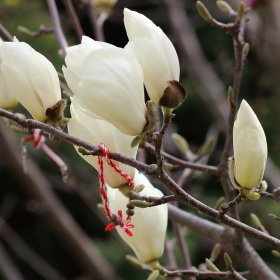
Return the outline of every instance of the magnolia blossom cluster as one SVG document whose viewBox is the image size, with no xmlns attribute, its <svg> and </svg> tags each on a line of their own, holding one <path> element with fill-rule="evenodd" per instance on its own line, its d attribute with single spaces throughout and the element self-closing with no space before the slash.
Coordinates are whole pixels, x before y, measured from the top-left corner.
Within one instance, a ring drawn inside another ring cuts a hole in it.
<svg viewBox="0 0 280 280">
<path fill-rule="evenodd" d="M 135 12 L 125 9 L 124 14 L 125 25 L 130 43 L 124 48 L 119 48 L 110 44 L 96 41 L 84 36 L 81 44 L 67 48 L 63 72 L 68 85 L 74 94 L 70 109 L 72 117 L 68 125 L 68 133 L 95 145 L 104 143 L 109 150 L 136 159 L 137 143 L 131 147 L 132 140 L 151 128 L 149 113 L 151 105 L 145 105 L 144 90 L 144 84 L 152 101 L 171 111 L 180 105 L 185 97 L 185 91 L 179 83 L 179 61 L 175 50 L 172 44 L 165 34 L 147 18 Z M 0 108 L 11 109 L 17 105 L 18 101 L 25 107 L 36 120 L 49 123 L 49 110 L 56 107 L 60 104 L 61 94 L 59 81 L 57 73 L 51 62 L 28 45 L 14 38 L 13 42 L 0 42 Z M 167 224 L 167 205 L 161 205 L 156 207 L 144 209 L 137 208 L 133 220 L 135 227 L 132 231 L 133 237 L 124 236 L 122 231 L 118 230 L 123 239 L 131 246 L 140 260 L 144 262 L 152 261 L 161 257 Z M 114 211 L 125 210 L 128 199 L 117 189 L 127 183 L 126 179 L 104 161 L 104 178 L 107 185 L 110 208 Z M 134 179 L 134 183 L 145 187 L 141 194 L 148 196 L 162 196 L 161 192 L 153 187 L 146 177 L 131 167 L 118 162 L 112 162 L 115 166 Z M 96 157 L 81 156 L 98 171 L 99 165 Z"/>
<path fill-rule="evenodd" d="M 63 72 L 68 85 L 74 94 L 71 105 L 71 113 L 72 117 L 68 125 L 68 133 L 95 145 L 103 142 L 110 151 L 119 153 L 136 159 L 138 145 L 131 147 L 131 143 L 134 137 L 141 134 L 150 125 L 144 98 L 144 83 L 152 100 L 160 104 L 160 100 L 170 81 L 179 80 L 179 63 L 175 49 L 164 33 L 149 20 L 140 14 L 125 9 L 124 18 L 128 35 L 131 42 L 124 49 L 102 42 L 98 42 L 84 36 L 81 44 L 67 48 Z M 135 226 L 131 231 L 133 236 L 128 236 L 120 227 L 116 227 L 120 235 L 135 252 L 140 261 L 149 262 L 158 259 L 162 254 L 167 222 L 167 205 L 161 205 L 150 208 L 136 208 L 132 221 Z M 104 160 L 104 176 L 107 188 L 110 210 L 116 213 L 121 209 L 124 214 L 128 200 L 119 190 L 127 181 Z M 113 163 L 134 179 L 134 185 L 143 185 L 144 189 L 140 194 L 148 196 L 162 196 L 161 192 L 153 187 L 146 177 L 133 168 L 118 162 Z M 162 55 L 150 64 L 155 68 L 151 71 L 147 65 L 152 56 L 148 46 L 155 47 L 163 50 Z M 82 157 L 98 170 L 98 160 L 93 157 Z M 137 40 L 144 41 L 142 50 Z M 176 60 L 170 63 L 169 59 Z M 148 33 L 147 43 L 145 37 Z M 171 55 L 167 55 L 171 49 Z M 170 50 L 166 49 L 167 45 Z"/>
</svg>

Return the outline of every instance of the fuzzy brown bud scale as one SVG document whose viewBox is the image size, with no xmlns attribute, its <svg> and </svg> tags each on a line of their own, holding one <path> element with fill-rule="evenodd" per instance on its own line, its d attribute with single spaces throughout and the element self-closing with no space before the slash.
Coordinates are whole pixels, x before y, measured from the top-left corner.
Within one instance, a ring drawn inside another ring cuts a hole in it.
<svg viewBox="0 0 280 280">
<path fill-rule="evenodd" d="M 159 101 L 159 106 L 164 107 L 171 109 L 175 109 L 181 105 L 185 99 L 187 94 L 186 90 L 185 89 L 180 82 L 179 82 L 175 80 L 170 80 L 169 82 L 168 80 L 168 85 L 166 89 L 164 91 L 162 96 Z"/>
</svg>

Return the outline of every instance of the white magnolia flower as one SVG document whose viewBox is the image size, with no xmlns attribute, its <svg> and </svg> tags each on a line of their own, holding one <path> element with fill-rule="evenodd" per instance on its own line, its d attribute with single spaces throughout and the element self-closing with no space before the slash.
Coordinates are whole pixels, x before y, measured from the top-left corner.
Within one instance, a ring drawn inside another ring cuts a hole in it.
<svg viewBox="0 0 280 280">
<path fill-rule="evenodd" d="M 121 237 L 134 251 L 138 259 L 142 262 L 148 262 L 156 260 L 162 256 L 164 248 L 164 243 L 167 225 L 168 210 L 166 203 L 161 205 L 149 208 L 135 208 L 135 213 L 132 217 L 131 223 L 134 224 L 134 228 L 130 229 L 133 235 L 134 236 L 128 236 L 118 225 L 116 228 Z M 107 193 L 109 201 L 109 205 L 112 212 L 115 213 L 120 210 L 125 213 L 128 200 L 118 189 L 107 188 Z M 134 180 L 136 186 L 141 184 L 145 186 L 144 190 L 143 190 L 140 195 L 160 197 L 164 195 L 151 184 L 147 178 L 136 170 Z"/>
<path fill-rule="evenodd" d="M 143 15 L 125 8 L 124 11 L 124 22 L 129 42 L 126 48 L 136 55 L 143 69 L 145 86 L 150 97 L 154 102 L 166 107 L 170 104 L 168 108 L 172 107 L 171 101 L 164 102 L 167 104 L 162 104 L 163 100 L 161 100 L 165 91 L 168 86 L 170 81 L 179 81 L 180 69 L 178 57 L 175 48 L 169 39 L 162 30 L 153 23 L 153 22 Z M 181 90 L 184 92 L 179 91 L 179 100 L 183 101 L 185 97 L 185 91 Z M 174 106 L 177 107 L 179 104 Z"/>
<path fill-rule="evenodd" d="M 77 102 L 76 98 L 74 98 L 70 108 L 72 117 L 68 124 L 68 130 L 69 134 L 97 146 L 101 143 L 105 144 L 108 150 L 120 153 L 129 157 L 136 158 L 136 155 L 138 146 L 131 148 L 130 144 L 133 138 L 132 136 L 126 135 L 117 130 L 114 126 L 107 122 L 99 119 L 96 119 L 84 113 Z M 127 182 L 114 170 L 114 169 L 107 164 L 104 159 L 104 173 L 105 181 L 111 188 L 116 188 Z M 99 170 L 99 167 L 97 157 L 89 156 L 84 156 L 80 153 L 78 154 L 97 170 Z M 127 165 L 114 161 L 116 165 L 133 178 L 135 169 Z M 77 150 L 76 145 L 75 148 Z"/>
<path fill-rule="evenodd" d="M 10 90 L 8 85 L 4 77 L 3 71 L 2 70 L 0 66 L 0 68 L 0 108 L 5 109 L 11 109 L 15 107 L 18 103 L 18 102 L 14 95 Z M 1 38 L 0 39 L 0 64 L 1 66 L 2 60 L 3 62 L 1 51 L 2 44 L 3 42 Z"/>
<path fill-rule="evenodd" d="M 146 124 L 146 112 L 144 99 L 143 78 L 142 70 L 140 65 L 133 55 L 125 50 L 106 43 L 98 42 L 84 36 L 80 45 L 74 46 L 67 49 L 67 54 L 65 60 L 67 68 L 63 67 L 65 78 L 70 88 L 79 100 L 85 113 L 90 115 L 107 121 L 111 123 L 121 131 L 126 134 L 135 136 L 141 134 Z"/>
<path fill-rule="evenodd" d="M 234 126 L 233 133 L 234 162 L 235 166 L 234 171 L 235 181 L 243 188 L 250 189 L 258 187 L 262 181 L 267 159 L 267 145 L 265 133 L 257 117 L 252 109 L 244 99 L 240 106 Z"/>
<path fill-rule="evenodd" d="M 45 113 L 47 109 L 55 105 L 61 98 L 61 94 L 59 81 L 57 73 L 54 67 L 48 59 L 36 51 L 27 44 L 19 41 L 15 38 L 13 42 L 3 42 L 1 49 L 1 55 L 3 60 L 1 66 L 5 79 L 11 91 L 22 105 L 29 111 L 34 118 L 40 121 L 46 121 L 47 119 Z"/>
</svg>

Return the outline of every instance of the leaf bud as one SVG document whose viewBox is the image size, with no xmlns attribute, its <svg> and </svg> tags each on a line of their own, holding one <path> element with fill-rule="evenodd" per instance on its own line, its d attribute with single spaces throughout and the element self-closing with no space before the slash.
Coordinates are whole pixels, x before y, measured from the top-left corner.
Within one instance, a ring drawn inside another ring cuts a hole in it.
<svg viewBox="0 0 280 280">
<path fill-rule="evenodd" d="M 142 263 L 135 257 L 131 255 L 127 254 L 125 257 L 127 261 L 135 267 L 139 269 L 139 268 L 142 269 Z"/>
<path fill-rule="evenodd" d="M 228 100 L 231 102 L 233 102 L 234 98 L 234 92 L 232 87 L 230 86 L 229 85 L 228 92 Z"/>
<path fill-rule="evenodd" d="M 210 260 L 213 262 L 215 262 L 220 253 L 220 251 L 221 247 L 219 243 L 217 243 L 213 248 L 211 253 Z"/>
<path fill-rule="evenodd" d="M 201 155 L 206 156 L 204 155 L 209 155 L 211 151 L 213 143 L 213 138 L 211 137 L 209 137 L 204 143 L 201 149 L 200 154 Z"/>
<path fill-rule="evenodd" d="M 99 203 L 98 205 L 97 203 L 97 207 L 100 212 L 106 215 L 106 212 L 103 204 Z"/>
<path fill-rule="evenodd" d="M 137 207 L 142 208 L 146 208 L 150 206 L 149 202 L 144 201 L 140 200 L 131 200 L 130 199 L 129 204 L 134 206 Z"/>
<path fill-rule="evenodd" d="M 228 268 L 232 266 L 232 261 L 230 257 L 227 253 L 224 253 L 224 259 L 225 263 Z"/>
<path fill-rule="evenodd" d="M 145 187 L 145 186 L 141 184 L 142 185 L 138 185 L 133 188 L 133 192 L 138 193 L 140 193 Z"/>
<path fill-rule="evenodd" d="M 149 276 L 147 279 L 148 280 L 156 280 L 159 275 L 159 270 L 154 270 Z"/>
<path fill-rule="evenodd" d="M 206 265 L 208 268 L 210 270 L 214 272 L 219 272 L 220 270 L 215 266 L 213 262 L 206 258 Z"/>
<path fill-rule="evenodd" d="M 222 197 L 218 199 L 214 207 L 215 210 L 219 210 L 221 205 L 225 202 L 225 197 Z"/>
<path fill-rule="evenodd" d="M 243 2 L 240 2 L 239 7 L 238 5 L 237 18 L 237 22 L 241 22 L 242 19 L 244 15 L 245 11 L 245 6 Z"/>
<path fill-rule="evenodd" d="M 246 57 L 247 57 L 248 53 L 249 53 L 250 47 L 249 43 L 245 43 L 243 47 L 243 56 Z"/>
<path fill-rule="evenodd" d="M 233 10 L 231 6 L 225 1 L 220 1 L 220 0 L 216 2 L 217 7 L 223 12 L 229 15 L 231 15 L 231 14 Z"/>
<path fill-rule="evenodd" d="M 182 154 L 184 155 L 189 151 L 189 147 L 188 143 L 185 138 L 180 135 L 176 133 L 172 133 L 171 136 L 175 144 Z"/>
<path fill-rule="evenodd" d="M 272 254 L 277 257 L 280 257 L 280 252 L 276 250 L 272 250 Z"/>
<path fill-rule="evenodd" d="M 254 225 L 256 228 L 260 228 L 262 225 L 258 217 L 253 213 L 251 213 L 250 216 Z"/>
<path fill-rule="evenodd" d="M 197 1 L 196 6 L 199 13 L 202 18 L 206 21 L 210 23 L 213 21 L 213 18 L 206 7 L 205 6 L 201 1 Z"/>
</svg>

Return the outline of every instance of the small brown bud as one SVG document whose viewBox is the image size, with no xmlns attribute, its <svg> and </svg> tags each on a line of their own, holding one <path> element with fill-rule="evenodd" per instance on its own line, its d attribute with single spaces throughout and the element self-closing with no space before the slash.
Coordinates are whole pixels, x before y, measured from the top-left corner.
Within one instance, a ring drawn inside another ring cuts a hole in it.
<svg viewBox="0 0 280 280">
<path fill-rule="evenodd" d="M 168 81 L 168 85 L 159 101 L 159 106 L 164 107 L 171 109 L 175 109 L 181 105 L 185 99 L 187 94 L 185 89 L 184 88 L 181 83 L 175 80 L 170 80 L 172 81 Z"/>
</svg>

